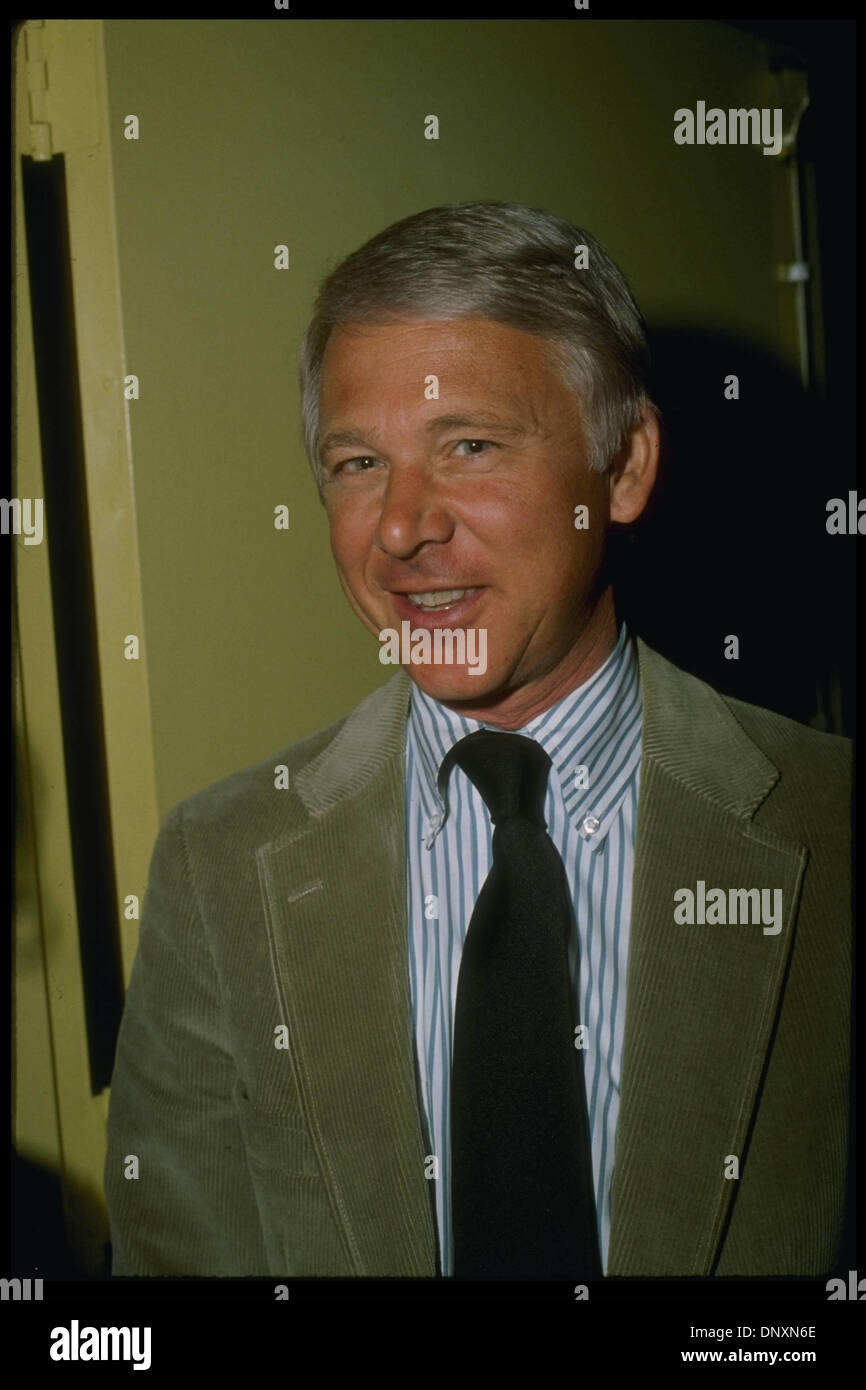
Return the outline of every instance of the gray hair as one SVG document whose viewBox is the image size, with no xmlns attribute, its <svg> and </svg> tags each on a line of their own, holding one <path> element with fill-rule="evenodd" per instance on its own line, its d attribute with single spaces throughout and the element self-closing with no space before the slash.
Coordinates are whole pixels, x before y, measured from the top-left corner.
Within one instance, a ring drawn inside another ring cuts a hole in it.
<svg viewBox="0 0 866 1390">
<path fill-rule="evenodd" d="M 549 356 L 581 403 L 591 469 L 604 473 L 619 453 L 647 407 L 659 414 L 648 393 L 649 355 L 644 321 L 619 267 L 589 232 L 545 211 L 507 202 L 490 201 L 444 205 L 418 212 L 392 224 L 341 261 L 321 284 L 299 355 L 303 442 L 321 494 L 322 486 L 319 416 L 322 364 L 328 339 L 333 328 L 353 323 L 386 324 L 408 317 L 448 321 L 477 315 L 532 332 L 546 340 Z M 588 248 L 588 267 L 575 269 L 576 247 Z"/>
</svg>

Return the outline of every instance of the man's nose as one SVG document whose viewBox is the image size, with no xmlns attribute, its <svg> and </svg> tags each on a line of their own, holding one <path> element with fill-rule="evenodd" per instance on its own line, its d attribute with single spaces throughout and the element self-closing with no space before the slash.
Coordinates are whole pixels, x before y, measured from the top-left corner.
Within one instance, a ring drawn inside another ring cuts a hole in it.
<svg viewBox="0 0 866 1390">
<path fill-rule="evenodd" d="M 454 531 L 453 519 L 441 495 L 434 477 L 425 469 L 401 469 L 396 467 L 391 470 L 383 498 L 375 542 L 381 550 L 397 558 L 407 559 L 427 542 L 446 543 Z"/>
</svg>

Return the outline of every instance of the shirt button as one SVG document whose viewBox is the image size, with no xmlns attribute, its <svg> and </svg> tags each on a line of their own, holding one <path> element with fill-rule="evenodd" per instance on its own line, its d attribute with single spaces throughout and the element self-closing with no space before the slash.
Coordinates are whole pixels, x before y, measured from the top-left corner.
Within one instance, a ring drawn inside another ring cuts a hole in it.
<svg viewBox="0 0 866 1390">
<path fill-rule="evenodd" d="M 600 826 L 600 820 L 596 817 L 591 815 L 584 818 L 581 828 L 581 832 L 585 838 L 590 838 L 597 832 Z"/>
</svg>

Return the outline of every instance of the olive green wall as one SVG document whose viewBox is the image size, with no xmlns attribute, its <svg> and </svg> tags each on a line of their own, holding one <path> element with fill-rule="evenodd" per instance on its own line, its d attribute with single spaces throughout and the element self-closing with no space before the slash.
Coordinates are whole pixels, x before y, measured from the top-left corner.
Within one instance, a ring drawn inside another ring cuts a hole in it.
<svg viewBox="0 0 866 1390">
<path fill-rule="evenodd" d="M 707 22 L 276 21 L 107 21 L 106 38 L 127 371 L 140 377 L 141 398 L 130 405 L 159 809 L 341 715 L 391 673 L 377 662 L 378 647 L 349 610 L 333 570 L 326 526 L 301 446 L 295 357 L 318 280 L 336 261 L 395 219 L 440 202 L 501 198 L 541 206 L 588 227 L 619 261 L 650 324 L 723 331 L 794 364 L 796 349 L 790 305 L 773 278 L 776 261 L 790 255 L 785 168 L 758 148 L 675 146 L 673 111 L 683 105 L 774 106 L 780 103 L 759 44 L 725 25 Z M 274 530 L 273 508 L 290 506 L 290 531 Z M 287 243 L 291 269 L 274 269 L 273 247 Z M 139 116 L 140 140 L 124 139 L 124 117 Z M 439 141 L 424 139 L 424 117 L 439 117 Z"/>
</svg>

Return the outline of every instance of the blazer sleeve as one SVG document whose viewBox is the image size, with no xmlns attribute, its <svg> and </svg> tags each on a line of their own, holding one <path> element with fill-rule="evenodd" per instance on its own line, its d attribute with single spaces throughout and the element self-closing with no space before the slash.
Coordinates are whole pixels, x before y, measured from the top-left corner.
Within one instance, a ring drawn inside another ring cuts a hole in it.
<svg viewBox="0 0 866 1390">
<path fill-rule="evenodd" d="M 105 1189 L 113 1251 L 112 1275 L 239 1276 L 268 1272 L 261 1227 L 233 1098 L 238 1075 L 227 1041 L 219 984 L 196 899 L 185 835 L 184 809 L 181 804 L 164 821 L 153 852 L 143 908 L 139 942 L 119 1032 L 108 1114 Z"/>
</svg>

